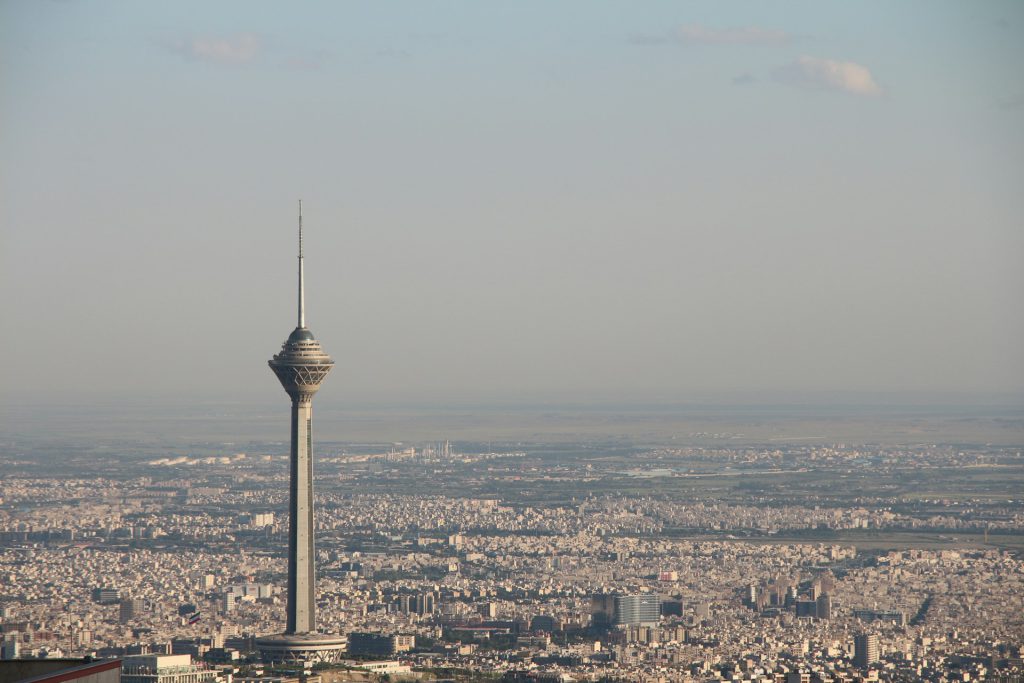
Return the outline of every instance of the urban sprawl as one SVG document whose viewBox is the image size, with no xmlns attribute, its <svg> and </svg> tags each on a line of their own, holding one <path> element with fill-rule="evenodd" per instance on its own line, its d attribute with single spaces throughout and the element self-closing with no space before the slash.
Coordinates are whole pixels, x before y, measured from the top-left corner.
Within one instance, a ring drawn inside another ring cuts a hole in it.
<svg viewBox="0 0 1024 683">
<path fill-rule="evenodd" d="M 167 669 L 160 681 L 238 681 L 320 677 L 323 681 L 371 679 L 597 681 L 936 681 L 1019 680 L 1024 629 L 1024 498 L 1020 495 L 1024 463 L 1017 448 L 987 446 L 719 445 L 655 447 L 599 441 L 569 445 L 536 443 L 320 444 L 316 467 L 317 627 L 347 637 L 345 658 L 331 665 L 272 667 L 259 663 L 254 638 L 282 630 L 287 569 L 287 454 L 274 445 L 199 444 L 186 452 L 131 445 L 29 456 L 39 449 L 19 442 L 5 444 L 0 460 L 0 634 L 3 658 L 122 657 L 122 681 Z"/>
</svg>

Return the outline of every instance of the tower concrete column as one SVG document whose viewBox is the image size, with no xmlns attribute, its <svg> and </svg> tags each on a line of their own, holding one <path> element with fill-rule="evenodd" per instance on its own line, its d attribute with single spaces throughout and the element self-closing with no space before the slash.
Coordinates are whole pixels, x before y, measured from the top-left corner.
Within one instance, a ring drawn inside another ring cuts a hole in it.
<svg viewBox="0 0 1024 683">
<path fill-rule="evenodd" d="M 286 634 L 309 633 L 316 631 L 315 614 L 315 552 L 313 510 L 314 505 L 312 449 L 312 397 L 300 395 L 292 398 L 291 433 L 289 531 L 289 560 L 287 625 Z"/>
</svg>

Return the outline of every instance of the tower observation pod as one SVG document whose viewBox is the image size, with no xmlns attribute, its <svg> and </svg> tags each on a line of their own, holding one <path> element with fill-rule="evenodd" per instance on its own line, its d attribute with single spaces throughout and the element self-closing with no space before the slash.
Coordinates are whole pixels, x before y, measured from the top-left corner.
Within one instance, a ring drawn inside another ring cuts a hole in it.
<svg viewBox="0 0 1024 683">
<path fill-rule="evenodd" d="M 264 661 L 271 663 L 308 661 L 317 662 L 332 662 L 338 659 L 346 644 L 344 636 L 320 634 L 316 629 L 314 515 L 312 425 L 312 399 L 334 364 L 330 356 L 326 354 L 305 323 L 303 234 L 301 201 L 300 200 L 298 227 L 298 305 L 297 326 L 268 364 L 291 399 L 289 518 L 287 624 L 285 633 L 258 638 L 256 642 Z"/>
</svg>

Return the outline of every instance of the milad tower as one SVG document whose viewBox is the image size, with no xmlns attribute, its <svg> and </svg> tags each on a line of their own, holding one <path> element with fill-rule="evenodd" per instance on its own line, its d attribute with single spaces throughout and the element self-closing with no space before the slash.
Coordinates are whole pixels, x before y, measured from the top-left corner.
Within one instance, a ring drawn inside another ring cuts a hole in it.
<svg viewBox="0 0 1024 683">
<path fill-rule="evenodd" d="M 312 399 L 334 364 L 306 326 L 304 299 L 304 266 L 301 201 L 300 200 L 298 228 L 298 315 L 297 326 L 284 343 L 281 350 L 268 363 L 291 399 L 289 531 L 287 614 L 287 627 L 283 634 L 261 637 L 256 641 L 262 657 L 266 662 L 337 661 L 347 642 L 344 636 L 316 633 L 314 517 L 312 426 Z"/>
</svg>

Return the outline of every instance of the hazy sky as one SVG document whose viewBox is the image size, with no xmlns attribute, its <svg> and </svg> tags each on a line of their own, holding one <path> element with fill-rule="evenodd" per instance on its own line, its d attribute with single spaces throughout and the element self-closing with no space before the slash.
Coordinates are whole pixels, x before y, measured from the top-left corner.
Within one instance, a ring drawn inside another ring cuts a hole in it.
<svg viewBox="0 0 1024 683">
<path fill-rule="evenodd" d="M 705 392 L 897 391 L 1024 392 L 1024 3 L 1018 2 L 437 2 L 50 2 L 0 1 L 0 220 L 2 224 L 2 384 L 5 400 L 79 401 L 94 395 L 183 396 L 244 400 L 286 399 L 266 363 L 293 327 L 296 199 L 305 201 L 309 325 L 338 363 L 320 396 L 389 401 L 555 397 L 685 398 Z"/>
</svg>

